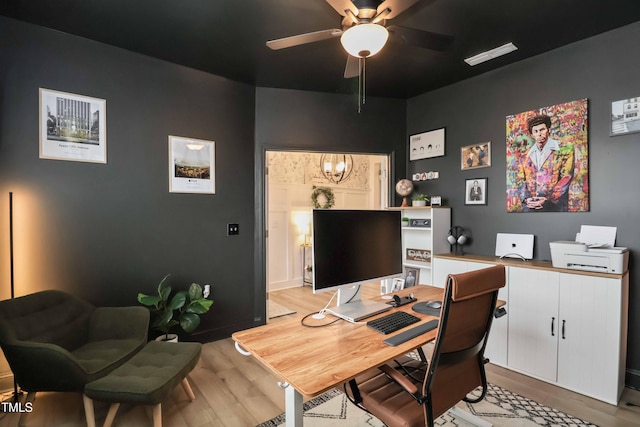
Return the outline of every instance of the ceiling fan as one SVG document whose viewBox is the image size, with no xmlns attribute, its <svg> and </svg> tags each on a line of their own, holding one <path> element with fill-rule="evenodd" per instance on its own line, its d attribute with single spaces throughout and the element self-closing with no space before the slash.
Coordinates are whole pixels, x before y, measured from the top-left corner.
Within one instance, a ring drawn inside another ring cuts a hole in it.
<svg viewBox="0 0 640 427">
<path fill-rule="evenodd" d="M 438 51 L 445 51 L 453 40 L 451 36 L 394 25 L 387 26 L 387 21 L 397 16 L 421 0 L 325 0 L 342 16 L 340 28 L 335 28 L 308 33 L 267 41 L 267 46 L 273 50 L 277 50 L 333 38 L 340 37 L 341 42 L 348 55 L 344 78 L 362 76 L 364 64 L 364 59 L 372 56 L 379 52 L 385 45 L 387 41 L 407 44 Z M 422 0 L 429 3 L 434 0 Z"/>
</svg>

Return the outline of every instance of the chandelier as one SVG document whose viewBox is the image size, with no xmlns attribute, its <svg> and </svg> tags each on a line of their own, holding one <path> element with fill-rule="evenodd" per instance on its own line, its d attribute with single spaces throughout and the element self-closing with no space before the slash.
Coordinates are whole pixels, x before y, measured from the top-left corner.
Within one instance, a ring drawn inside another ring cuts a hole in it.
<svg viewBox="0 0 640 427">
<path fill-rule="evenodd" d="M 338 184 L 347 180 L 351 174 L 353 169 L 353 158 L 351 155 L 339 154 L 323 154 L 320 159 L 320 168 L 324 177 L 333 183 Z"/>
</svg>

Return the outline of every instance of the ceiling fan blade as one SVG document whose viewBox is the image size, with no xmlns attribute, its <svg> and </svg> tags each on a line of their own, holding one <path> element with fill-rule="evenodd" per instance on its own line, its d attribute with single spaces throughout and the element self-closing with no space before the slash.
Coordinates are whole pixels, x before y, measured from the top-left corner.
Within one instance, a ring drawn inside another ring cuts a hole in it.
<svg viewBox="0 0 640 427">
<path fill-rule="evenodd" d="M 389 40 L 390 42 L 407 44 L 431 50 L 442 51 L 446 50 L 452 43 L 454 38 L 448 35 L 440 34 L 427 31 L 392 25 L 387 28 L 390 34 Z"/>
<path fill-rule="evenodd" d="M 351 0 L 326 0 L 329 5 L 334 9 L 342 16 L 346 16 L 345 10 L 351 10 L 356 17 L 358 13 L 357 7 L 353 4 Z"/>
<path fill-rule="evenodd" d="M 343 31 L 340 29 L 327 29 L 329 30 L 324 30 L 308 33 L 272 40 L 266 42 L 266 45 L 273 50 L 277 50 L 291 47 L 314 42 L 333 38 L 341 35 Z"/>
<path fill-rule="evenodd" d="M 391 12 L 384 19 L 391 19 L 393 18 L 420 1 L 421 0 L 385 0 L 377 8 L 378 14 L 388 8 Z"/>
<path fill-rule="evenodd" d="M 359 74 L 359 59 L 354 57 L 350 55 L 348 55 L 344 74 L 344 78 L 348 78 L 357 77 Z"/>
</svg>

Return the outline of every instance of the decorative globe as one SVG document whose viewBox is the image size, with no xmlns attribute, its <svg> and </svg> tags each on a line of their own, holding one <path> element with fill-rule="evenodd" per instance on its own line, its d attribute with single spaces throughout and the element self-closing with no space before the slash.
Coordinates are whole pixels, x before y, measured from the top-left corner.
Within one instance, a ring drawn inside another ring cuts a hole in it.
<svg viewBox="0 0 640 427">
<path fill-rule="evenodd" d="M 407 196 L 409 196 L 414 189 L 413 182 L 408 179 L 402 179 L 397 182 L 396 187 L 396 191 L 399 195 L 403 197 L 403 201 L 401 207 L 408 207 L 408 201 Z"/>
</svg>

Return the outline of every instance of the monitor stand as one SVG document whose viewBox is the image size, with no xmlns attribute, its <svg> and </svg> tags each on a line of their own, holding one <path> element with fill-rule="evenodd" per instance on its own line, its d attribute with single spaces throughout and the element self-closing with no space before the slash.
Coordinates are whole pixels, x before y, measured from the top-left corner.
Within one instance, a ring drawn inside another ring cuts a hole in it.
<svg viewBox="0 0 640 427">
<path fill-rule="evenodd" d="M 361 286 L 355 286 L 350 288 L 342 288 L 338 290 L 338 304 L 334 307 L 325 311 L 350 322 L 357 322 L 368 317 L 372 316 L 391 309 L 392 307 L 385 303 L 361 299 Z"/>
</svg>

